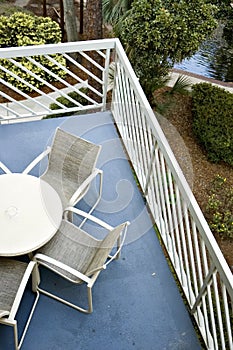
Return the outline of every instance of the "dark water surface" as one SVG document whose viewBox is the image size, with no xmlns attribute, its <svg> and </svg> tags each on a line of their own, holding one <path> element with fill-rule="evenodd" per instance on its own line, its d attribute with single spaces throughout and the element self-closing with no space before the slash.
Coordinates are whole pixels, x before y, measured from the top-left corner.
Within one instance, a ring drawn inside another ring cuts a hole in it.
<svg viewBox="0 0 233 350">
<path fill-rule="evenodd" d="M 233 82 L 233 44 L 231 48 L 230 48 L 222 37 L 222 27 L 220 26 L 216 31 L 214 36 L 202 44 L 198 52 L 189 59 L 182 61 L 182 63 L 174 65 L 174 68 L 178 68 L 192 73 L 199 74 L 211 78 L 226 82 Z"/>
</svg>

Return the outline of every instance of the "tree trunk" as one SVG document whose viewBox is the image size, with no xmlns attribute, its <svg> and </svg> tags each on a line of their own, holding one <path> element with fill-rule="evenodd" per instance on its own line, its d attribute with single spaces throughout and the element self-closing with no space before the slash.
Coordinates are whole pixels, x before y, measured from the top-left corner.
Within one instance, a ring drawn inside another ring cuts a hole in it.
<svg viewBox="0 0 233 350">
<path fill-rule="evenodd" d="M 102 29 L 102 0 L 87 0 L 86 12 L 85 19 L 85 27 L 84 25 L 86 37 L 87 40 L 98 39 L 102 39 L 102 34 L 103 36 Z"/>
<path fill-rule="evenodd" d="M 70 42 L 78 41 L 79 40 L 78 33 L 78 26 L 76 13 L 74 4 L 74 0 L 63 0 L 64 14 L 64 18 L 67 36 L 67 41 Z"/>
<path fill-rule="evenodd" d="M 87 40 L 102 39 L 103 35 L 102 30 L 102 0 L 87 0 L 86 13 L 85 11 L 84 23 L 85 37 Z M 86 67 L 96 76 L 102 80 L 102 73 L 99 69 L 88 62 L 86 62 Z M 94 87 L 97 91 L 102 92 L 102 88 L 100 84 L 96 80 L 89 76 L 88 79 L 90 85 Z M 103 59 L 97 52 L 93 52 L 89 54 L 91 58 L 95 60 L 99 65 L 103 66 Z M 88 95 L 98 102 L 101 102 L 101 98 L 91 91 L 90 91 Z"/>
</svg>

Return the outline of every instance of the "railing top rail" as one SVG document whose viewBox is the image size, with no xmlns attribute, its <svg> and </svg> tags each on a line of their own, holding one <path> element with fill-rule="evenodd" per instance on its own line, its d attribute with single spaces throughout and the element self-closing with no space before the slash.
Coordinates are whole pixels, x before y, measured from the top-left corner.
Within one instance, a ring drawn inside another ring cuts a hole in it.
<svg viewBox="0 0 233 350">
<path fill-rule="evenodd" d="M 0 58 L 7 58 L 27 56 L 40 55 L 59 53 L 64 53 L 86 51 L 95 51 L 99 50 L 115 48 L 116 39 L 112 38 L 114 39 L 95 40 L 75 42 L 61 43 L 55 44 L 35 45 L 19 47 L 4 48 L 0 48 Z"/>
<path fill-rule="evenodd" d="M 189 205 L 189 210 L 201 234 L 218 270 L 220 273 L 221 277 L 229 292 L 233 301 L 233 279 L 231 271 L 210 229 L 198 204 L 184 175 L 173 153 L 163 132 L 147 99 L 136 75 L 129 62 L 125 52 L 119 40 L 116 38 L 116 48 L 117 54 L 121 61 L 124 62 L 124 68 L 127 73 L 139 101 L 145 108 L 149 124 L 157 140 L 159 146 L 172 172 L 176 182 L 185 200 Z"/>
<path fill-rule="evenodd" d="M 50 106 L 54 103 L 59 106 L 59 113 L 64 112 L 72 112 L 87 108 L 103 108 L 106 102 L 106 96 L 107 90 L 105 87 L 110 57 L 110 53 L 115 50 L 115 39 L 107 39 L 105 40 L 97 40 L 40 45 L 0 48 L 0 62 L 1 90 L 5 90 L 6 85 L 6 93 L 3 97 L 4 92 L 1 92 L 0 117 L 2 123 L 9 121 L 14 121 L 20 118 L 31 118 L 42 117 L 49 115 L 56 114 Z M 82 103 L 77 102 L 70 95 L 72 91 L 82 97 Z M 81 91 L 82 88 L 92 92 L 92 97 Z M 75 105 L 75 111 L 72 105 L 66 106 L 66 99 Z M 37 101 L 30 98 L 33 91 L 36 95 Z M 31 99 L 32 105 L 30 111 L 26 106 Z M 56 100 L 62 96 L 64 104 Z M 45 86 L 49 89 L 49 93 L 44 93 Z M 61 89 L 55 84 L 58 83 L 63 84 Z M 98 53 L 97 56 L 92 56 L 91 52 Z M 45 74 L 50 77 L 47 81 L 45 78 Z M 95 72 L 91 71 L 94 66 L 96 68 Z M 8 61 L 6 65 L 2 60 Z M 77 83 L 81 85 L 76 88 Z M 99 84 L 97 88 L 95 82 Z M 20 99 L 20 104 L 16 99 Z M 55 96 L 51 97 L 54 92 Z M 40 104 L 38 101 L 40 97 Z"/>
</svg>

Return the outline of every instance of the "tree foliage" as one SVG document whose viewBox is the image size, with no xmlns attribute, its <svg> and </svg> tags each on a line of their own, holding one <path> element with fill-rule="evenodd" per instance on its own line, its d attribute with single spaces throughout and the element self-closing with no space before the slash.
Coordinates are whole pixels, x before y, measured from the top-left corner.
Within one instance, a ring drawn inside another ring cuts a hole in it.
<svg viewBox="0 0 233 350">
<path fill-rule="evenodd" d="M 102 0 L 102 10 L 104 22 L 111 24 L 117 24 L 121 17 L 125 15 L 125 14 L 131 7 L 133 0 Z"/>
<path fill-rule="evenodd" d="M 217 17 L 224 20 L 228 18 L 231 18 L 232 14 L 232 5 L 231 7 L 232 0 L 208 0 L 209 3 L 215 4 L 218 8 Z"/>
<path fill-rule="evenodd" d="M 159 0 L 134 0 L 126 18 L 121 23 L 121 29 L 119 36 L 127 52 L 136 72 L 147 95 L 149 97 L 154 88 L 157 84 L 160 77 L 166 75 L 173 64 L 193 55 L 198 50 L 199 46 L 216 27 L 217 22 L 214 16 L 217 10 L 216 6 L 209 4 L 202 0 L 187 1 Z"/>
</svg>

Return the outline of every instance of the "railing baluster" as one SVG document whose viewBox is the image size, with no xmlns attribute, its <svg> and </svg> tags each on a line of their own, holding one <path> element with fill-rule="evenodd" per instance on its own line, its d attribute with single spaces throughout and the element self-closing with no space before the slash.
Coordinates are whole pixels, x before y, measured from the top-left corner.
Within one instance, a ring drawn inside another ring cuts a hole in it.
<svg viewBox="0 0 233 350">
<path fill-rule="evenodd" d="M 228 302 L 227 293 L 225 285 L 224 285 L 221 280 L 222 297 L 223 299 L 224 310 L 224 314 L 226 325 L 226 330 L 228 335 L 227 339 L 229 344 L 229 349 L 233 349 L 232 328 L 231 325 L 230 315 L 232 313 L 233 315 L 233 310 L 229 310 L 229 306 L 230 304 Z M 233 304 L 232 307 L 233 309 Z"/>
<path fill-rule="evenodd" d="M 197 277 L 196 277 L 198 286 L 195 284 L 197 289 L 195 291 L 195 298 L 199 297 L 198 296 L 198 291 L 201 287 L 203 284 L 202 264 L 201 262 L 200 249 L 197 234 L 196 224 L 195 223 L 193 219 L 192 221 L 192 228 L 194 247 L 195 262 L 197 269 Z M 197 311 L 196 318 L 197 322 L 203 330 L 204 325 L 203 320 L 203 318 L 201 312 L 201 307 L 199 306 L 197 306 Z M 202 295 L 202 303 L 205 309 L 205 299 Z"/>
<path fill-rule="evenodd" d="M 106 50 L 106 55 L 105 55 L 100 51 L 97 52 L 105 59 L 105 66 L 103 74 L 103 95 L 102 106 L 102 110 L 106 110 L 107 93 L 108 91 L 108 78 L 109 74 L 110 58 L 111 50 L 109 49 Z"/>
<path fill-rule="evenodd" d="M 216 327 L 213 304 L 211 288 L 210 287 L 210 283 L 206 285 L 207 297 L 207 307 L 205 311 L 206 315 L 205 319 L 206 321 L 207 332 L 208 338 L 208 343 L 211 347 L 214 340 L 214 346 L 218 348 L 217 334 Z M 202 242 L 202 248 L 201 246 L 202 251 L 204 268 L 205 277 L 208 276 L 210 269 L 208 265 L 208 256 L 207 254 L 205 245 L 203 239 Z M 212 337 L 210 337 L 209 330 L 212 328 Z M 210 327 L 211 324 L 211 328 Z"/>
<path fill-rule="evenodd" d="M 124 67 L 124 73 L 129 77 L 130 87 L 135 94 L 136 106 L 135 117 L 140 116 L 140 121 L 136 121 L 141 126 L 137 133 L 130 135 L 143 147 L 149 145 L 148 152 L 140 151 L 140 147 L 136 149 L 136 159 L 137 163 L 135 166 L 135 155 L 133 151 L 131 160 L 140 179 L 142 173 L 146 177 L 141 179 L 142 188 L 166 248 L 189 304 L 208 349 L 227 348 L 224 342 L 232 345 L 232 335 L 228 328 L 231 323 L 229 311 L 225 306 L 224 311 L 229 313 L 226 317 L 226 327 L 224 327 L 224 319 L 217 316 L 227 302 L 229 297 L 231 303 L 233 303 L 233 287 L 230 270 L 224 262 L 224 268 L 220 268 L 224 260 L 219 249 L 216 244 L 202 214 L 180 169 L 169 147 L 153 112 L 148 105 L 137 79 L 129 64 L 121 47 L 117 44 L 118 63 Z M 223 293 L 219 293 L 219 283 L 215 280 L 214 273 L 211 269 L 211 261 L 215 262 L 216 275 L 222 276 L 222 283 L 225 289 L 224 302 L 220 301 Z M 217 302 L 219 311 L 216 312 Z M 206 276 L 208 276 L 208 283 L 206 283 Z M 140 166 L 143 170 L 139 173 Z"/>
</svg>

